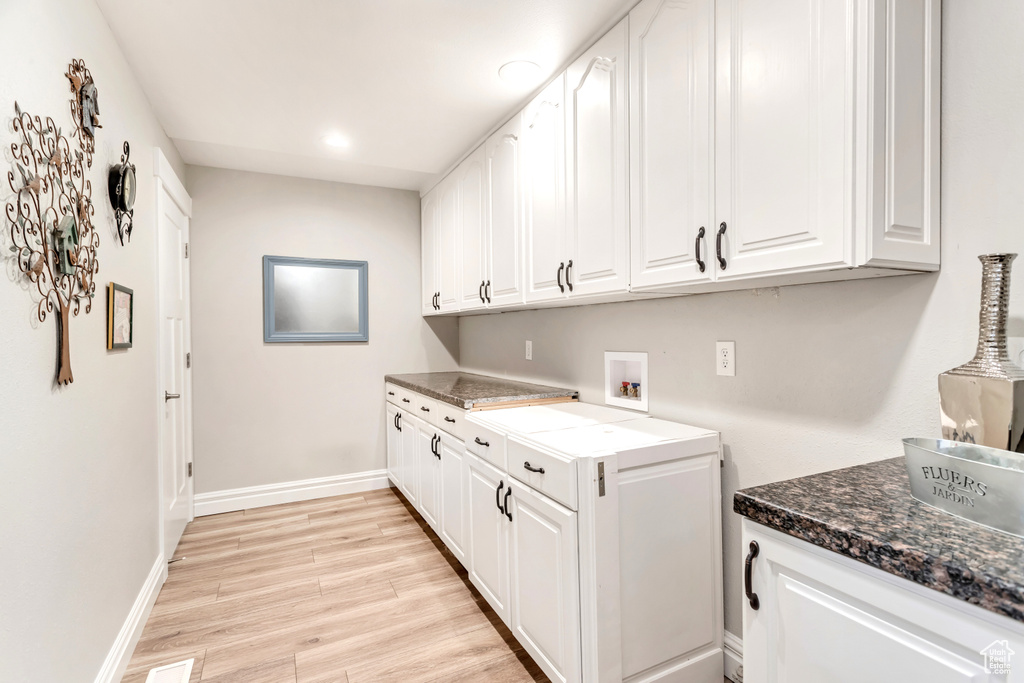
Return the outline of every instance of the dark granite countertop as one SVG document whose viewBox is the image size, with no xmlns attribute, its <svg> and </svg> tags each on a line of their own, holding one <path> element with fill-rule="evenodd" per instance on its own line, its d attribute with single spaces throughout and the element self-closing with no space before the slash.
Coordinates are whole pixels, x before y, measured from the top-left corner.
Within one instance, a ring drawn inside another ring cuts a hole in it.
<svg viewBox="0 0 1024 683">
<path fill-rule="evenodd" d="M 434 399 L 465 409 L 472 409 L 474 405 L 486 403 L 500 403 L 536 399 L 561 398 L 577 398 L 579 393 L 575 390 L 539 385 L 462 372 L 439 372 L 432 373 L 385 375 L 385 381 L 422 394 Z"/>
<path fill-rule="evenodd" d="M 751 520 L 1015 620 L 1024 622 L 1024 540 L 953 516 L 915 500 L 911 496 L 904 458 L 897 458 L 742 490 L 734 495 L 734 510 Z"/>
</svg>

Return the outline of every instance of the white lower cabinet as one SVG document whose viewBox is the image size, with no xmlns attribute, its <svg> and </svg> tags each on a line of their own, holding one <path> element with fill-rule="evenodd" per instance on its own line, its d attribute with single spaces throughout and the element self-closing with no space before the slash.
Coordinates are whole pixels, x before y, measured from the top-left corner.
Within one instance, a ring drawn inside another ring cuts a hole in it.
<svg viewBox="0 0 1024 683">
<path fill-rule="evenodd" d="M 400 461 L 398 484 L 401 491 L 413 505 L 417 505 L 419 488 L 418 473 L 418 459 L 417 455 L 419 440 L 416 422 L 423 422 L 415 417 L 407 410 L 403 410 L 399 422 L 401 428 L 402 454 Z"/>
<path fill-rule="evenodd" d="M 468 451 L 465 456 L 468 464 L 468 519 L 469 533 L 468 562 L 467 570 L 471 581 L 507 626 L 510 622 L 510 609 L 509 598 L 510 588 L 508 559 L 509 545 L 509 528 L 503 506 L 503 498 L 508 492 L 507 475 Z"/>
<path fill-rule="evenodd" d="M 751 590 L 757 597 L 757 609 L 744 599 L 744 683 L 862 683 L 868 681 L 926 681 L 930 683 L 1024 682 L 1024 667 L 1014 666 L 1009 674 L 986 671 L 984 651 L 992 645 L 1024 653 L 1024 625 L 1012 620 L 744 519 L 743 524 L 743 551 L 749 553 L 751 541 L 757 544 L 758 554 L 750 562 Z"/>
<path fill-rule="evenodd" d="M 466 553 L 468 534 L 467 503 L 468 499 L 467 489 L 468 483 L 465 444 L 456 438 L 441 432 L 438 451 L 440 455 L 439 465 L 440 469 L 440 536 L 449 549 L 461 563 L 465 564 L 467 560 Z"/>
<path fill-rule="evenodd" d="M 423 517 L 434 530 L 438 531 L 440 456 L 438 442 L 440 438 L 436 429 L 431 425 L 417 418 L 411 418 L 416 427 L 416 454 L 419 503 L 417 508 Z"/>
<path fill-rule="evenodd" d="M 577 513 L 515 481 L 510 479 L 511 494 L 505 503 L 510 522 L 511 631 L 546 674 L 554 681 L 580 681 L 581 645 L 577 527 Z"/>
<path fill-rule="evenodd" d="M 386 402 L 387 430 L 386 434 L 387 466 L 388 477 L 395 486 L 401 487 L 400 477 L 402 452 L 402 432 L 399 420 L 401 411 L 394 403 Z"/>
</svg>

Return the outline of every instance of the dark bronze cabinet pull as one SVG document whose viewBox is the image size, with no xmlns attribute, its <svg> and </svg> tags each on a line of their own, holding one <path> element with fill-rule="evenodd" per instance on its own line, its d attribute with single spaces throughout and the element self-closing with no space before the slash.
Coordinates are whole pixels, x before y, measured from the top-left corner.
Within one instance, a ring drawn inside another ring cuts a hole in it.
<svg viewBox="0 0 1024 683">
<path fill-rule="evenodd" d="M 411 400 L 406 398 L 402 398 L 402 401 L 406 403 L 411 403 Z"/>
<path fill-rule="evenodd" d="M 695 246 L 696 262 L 701 273 L 705 272 L 706 268 L 705 262 L 700 259 L 700 252 L 701 242 L 705 236 L 705 227 L 701 226 L 698 232 L 695 242 Z"/>
<path fill-rule="evenodd" d="M 401 422 L 402 414 L 397 412 L 396 417 L 396 425 L 398 429 L 398 431 L 402 431 L 402 427 Z"/>
<path fill-rule="evenodd" d="M 481 303 L 486 303 L 483 291 L 484 291 L 485 282 L 483 279 L 480 284 L 478 289 L 478 293 Z"/>
<path fill-rule="evenodd" d="M 564 293 L 565 289 L 562 283 L 562 272 L 565 266 L 563 261 L 558 268 L 557 277 L 557 282 L 560 292 Z"/>
<path fill-rule="evenodd" d="M 479 445 L 486 447 L 490 446 L 489 442 L 482 441 L 479 437 L 475 437 L 474 441 Z"/>
<path fill-rule="evenodd" d="M 446 422 L 455 423 L 456 421 L 455 419 L 448 416 L 445 416 L 444 419 Z"/>
<path fill-rule="evenodd" d="M 504 512 L 507 517 L 509 521 L 512 521 L 512 515 L 509 503 L 510 503 L 509 499 L 512 493 L 511 486 L 509 486 L 505 495 L 504 504 Z"/>
<path fill-rule="evenodd" d="M 528 461 L 524 462 L 524 468 L 529 471 L 532 472 L 543 474 L 545 473 L 545 469 L 542 467 L 538 468 L 532 467 Z"/>
<path fill-rule="evenodd" d="M 751 608 L 755 611 L 759 609 L 759 599 L 752 589 L 752 568 L 753 560 L 759 555 L 759 544 L 755 541 L 751 541 L 749 547 L 749 552 L 745 561 L 744 578 L 745 592 Z"/>
<path fill-rule="evenodd" d="M 722 253 L 722 238 L 726 231 L 727 227 L 726 222 L 722 222 L 716 236 L 716 251 L 717 257 L 721 270 L 725 270 L 727 266 L 727 262 Z"/>
<path fill-rule="evenodd" d="M 388 391 L 390 392 L 387 392 L 389 396 L 393 396 L 395 395 L 394 392 Z"/>
<path fill-rule="evenodd" d="M 429 408 L 425 406 L 421 406 L 420 409 L 425 412 L 430 412 L 430 410 Z"/>
<path fill-rule="evenodd" d="M 484 290 L 487 303 L 491 303 L 491 281 L 487 279 Z"/>
<path fill-rule="evenodd" d="M 570 259 L 567 264 L 565 273 L 566 275 L 566 284 L 571 292 L 573 291 L 574 287 L 571 280 L 570 272 L 574 262 Z"/>
<path fill-rule="evenodd" d="M 430 450 L 432 454 L 436 455 L 435 444 L 436 438 L 437 440 L 437 436 L 436 433 L 433 437 L 432 435 Z"/>
<path fill-rule="evenodd" d="M 505 512 L 501 504 L 501 491 L 504 486 L 504 482 L 502 480 L 498 486 L 496 490 L 496 505 L 499 510 L 503 515 Z"/>
</svg>

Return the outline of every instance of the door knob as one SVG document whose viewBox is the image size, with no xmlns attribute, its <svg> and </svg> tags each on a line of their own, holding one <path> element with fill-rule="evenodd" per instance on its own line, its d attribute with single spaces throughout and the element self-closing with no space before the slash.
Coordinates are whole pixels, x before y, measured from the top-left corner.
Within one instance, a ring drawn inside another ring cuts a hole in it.
<svg viewBox="0 0 1024 683">
<path fill-rule="evenodd" d="M 175 394 L 165 391 L 165 395 L 164 397 L 166 402 L 173 399 L 180 399 L 181 395 L 176 393 Z"/>
</svg>

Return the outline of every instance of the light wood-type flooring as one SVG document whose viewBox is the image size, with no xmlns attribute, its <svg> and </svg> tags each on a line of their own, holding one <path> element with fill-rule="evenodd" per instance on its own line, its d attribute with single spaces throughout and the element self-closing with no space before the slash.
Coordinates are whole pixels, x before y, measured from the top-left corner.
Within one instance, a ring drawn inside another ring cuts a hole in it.
<svg viewBox="0 0 1024 683">
<path fill-rule="evenodd" d="M 164 584 L 122 682 L 143 683 L 150 668 L 195 657 L 191 683 L 357 683 L 365 681 L 483 681 L 496 682 L 543 681 L 547 679 L 469 582 L 465 571 L 413 509 L 390 489 L 198 518 L 186 528 Z"/>
</svg>

